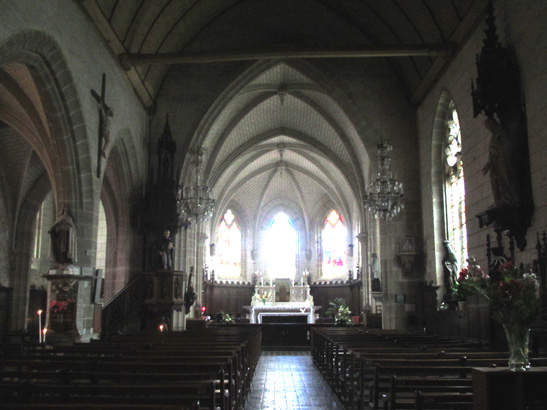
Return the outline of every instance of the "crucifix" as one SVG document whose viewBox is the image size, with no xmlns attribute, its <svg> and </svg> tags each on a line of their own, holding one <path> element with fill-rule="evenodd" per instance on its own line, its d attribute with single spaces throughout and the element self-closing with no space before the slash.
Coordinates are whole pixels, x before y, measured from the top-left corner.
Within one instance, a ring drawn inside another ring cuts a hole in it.
<svg viewBox="0 0 547 410">
<path fill-rule="evenodd" d="M 106 150 L 109 143 L 110 131 L 110 118 L 113 117 L 113 110 L 105 103 L 105 90 L 106 74 L 103 72 L 102 78 L 101 95 L 97 94 L 92 88 L 91 93 L 97 102 L 99 111 L 99 138 L 98 149 L 97 172 L 97 178 L 100 178 L 101 168 L 101 160 L 103 156 L 106 160 Z"/>
</svg>

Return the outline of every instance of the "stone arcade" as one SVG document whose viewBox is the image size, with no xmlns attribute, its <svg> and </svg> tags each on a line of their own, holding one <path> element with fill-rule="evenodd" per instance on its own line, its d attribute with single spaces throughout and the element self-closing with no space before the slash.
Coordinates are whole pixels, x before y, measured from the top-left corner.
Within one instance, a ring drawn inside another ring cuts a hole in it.
<svg viewBox="0 0 547 410">
<path fill-rule="evenodd" d="M 48 344 L 69 344 L 132 334 L 153 334 L 159 329 L 183 333 L 218 327 L 217 318 L 228 315 L 240 328 L 275 328 L 283 318 L 297 321 L 281 329 L 288 347 L 293 335 L 309 348 L 314 328 L 334 323 L 326 313 L 334 300 L 343 300 L 353 320 L 362 328 L 429 333 L 493 345 L 503 340 L 503 330 L 491 321 L 488 306 L 470 297 L 459 311 L 455 277 L 471 256 L 487 270 L 509 259 L 539 274 L 544 315 L 533 326 L 532 345 L 536 351 L 545 351 L 547 191 L 546 139 L 547 85 L 547 6 L 542 0 L 343 0 L 198 0 L 194 1 L 0 0 L 0 341 L 38 343 L 46 327 Z M 376 219 L 369 209 L 383 209 L 386 219 Z M 281 297 L 280 279 L 290 283 Z M 252 295 L 271 292 L 266 302 Z"/>
</svg>

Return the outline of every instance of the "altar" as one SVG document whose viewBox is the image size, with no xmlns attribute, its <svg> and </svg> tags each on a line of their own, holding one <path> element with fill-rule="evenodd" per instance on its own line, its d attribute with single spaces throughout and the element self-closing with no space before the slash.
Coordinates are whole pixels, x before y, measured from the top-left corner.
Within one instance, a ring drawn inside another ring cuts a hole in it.
<svg viewBox="0 0 547 410">
<path fill-rule="evenodd" d="M 314 306 L 313 298 L 310 294 L 310 287 L 302 282 L 298 286 L 288 279 L 277 279 L 274 283 L 270 281 L 270 285 L 256 285 L 250 308 L 250 323 L 263 323 L 264 317 L 272 316 L 283 317 L 305 316 L 308 324 L 315 323 L 315 311 L 321 308 Z"/>
</svg>

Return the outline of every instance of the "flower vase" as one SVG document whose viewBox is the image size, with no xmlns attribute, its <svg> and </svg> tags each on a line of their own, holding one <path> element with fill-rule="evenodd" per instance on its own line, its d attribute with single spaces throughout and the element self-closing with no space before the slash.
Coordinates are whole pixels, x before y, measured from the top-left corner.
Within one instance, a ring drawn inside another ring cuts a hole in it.
<svg viewBox="0 0 547 410">
<path fill-rule="evenodd" d="M 503 325 L 507 339 L 509 350 L 509 369 L 512 371 L 525 371 L 531 368 L 528 356 L 529 354 L 529 341 L 530 329 L 527 324 L 518 322 L 511 322 Z"/>
</svg>

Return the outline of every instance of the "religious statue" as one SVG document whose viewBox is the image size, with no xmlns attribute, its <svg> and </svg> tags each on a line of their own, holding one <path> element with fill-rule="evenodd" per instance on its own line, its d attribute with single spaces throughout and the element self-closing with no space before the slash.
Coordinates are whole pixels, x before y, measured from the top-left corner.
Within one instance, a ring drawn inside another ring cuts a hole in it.
<svg viewBox="0 0 547 410">
<path fill-rule="evenodd" d="M 491 133 L 491 137 L 489 147 L 489 159 L 483 170 L 483 174 L 490 173 L 490 179 L 496 207 L 519 207 L 520 201 L 518 173 L 513 164 L 514 159 L 512 157 L 514 151 L 511 146 L 511 142 L 507 133 L 496 120 L 489 118 L 484 122 L 485 126 Z"/>
<path fill-rule="evenodd" d="M 380 279 L 380 262 L 377 253 L 372 253 L 371 256 L 371 266 L 370 264 L 371 270 L 371 275 L 372 279 Z"/>
<path fill-rule="evenodd" d="M 106 104 L 105 99 L 106 73 L 102 74 L 101 96 L 95 90 L 91 90 L 91 93 L 97 104 L 99 113 L 99 132 L 98 149 L 97 172 L 97 176 L 99 179 L 101 172 L 101 158 L 106 158 L 106 153 L 110 143 L 110 121 L 114 114 L 112 108 Z"/>
<path fill-rule="evenodd" d="M 170 234 L 170 230 L 165 229 L 163 233 L 163 237 L 158 241 L 157 245 L 158 255 L 159 255 L 158 264 L 162 270 L 173 270 L 173 258 L 174 248 Z"/>
<path fill-rule="evenodd" d="M 76 262 L 76 230 L 74 222 L 72 218 L 65 207 L 50 230 L 48 232 L 51 236 L 51 252 L 54 264 L 59 265 L 68 265 Z"/>
<path fill-rule="evenodd" d="M 450 247 L 449 241 L 445 240 L 443 243 L 445 251 L 445 254 L 442 261 L 443 269 L 443 276 L 445 288 L 445 299 L 452 295 L 457 279 L 458 271 L 458 262 L 456 257 L 452 251 Z"/>
<path fill-rule="evenodd" d="M 194 271 L 193 272 L 194 268 L 193 265 L 190 269 L 190 274 L 189 274 L 187 290 L 185 293 L 184 297 L 185 311 L 187 315 L 190 311 L 190 307 L 195 303 L 197 296 L 194 290 L 192 283 L 192 278 Z"/>
</svg>

